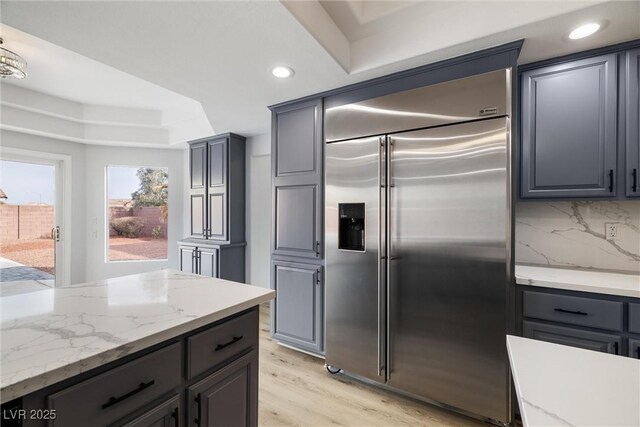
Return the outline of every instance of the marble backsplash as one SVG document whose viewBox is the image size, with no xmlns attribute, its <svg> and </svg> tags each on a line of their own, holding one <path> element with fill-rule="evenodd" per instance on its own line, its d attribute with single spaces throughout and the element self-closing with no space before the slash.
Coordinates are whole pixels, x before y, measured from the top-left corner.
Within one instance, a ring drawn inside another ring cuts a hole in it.
<svg viewBox="0 0 640 427">
<path fill-rule="evenodd" d="M 626 201 L 576 201 L 522 202 L 516 203 L 516 262 L 530 264 L 559 267 L 597 269 L 630 272 L 640 274 L 640 200 Z M 605 236 L 605 223 L 618 223 L 618 238 L 613 241 L 606 241 Z"/>
</svg>

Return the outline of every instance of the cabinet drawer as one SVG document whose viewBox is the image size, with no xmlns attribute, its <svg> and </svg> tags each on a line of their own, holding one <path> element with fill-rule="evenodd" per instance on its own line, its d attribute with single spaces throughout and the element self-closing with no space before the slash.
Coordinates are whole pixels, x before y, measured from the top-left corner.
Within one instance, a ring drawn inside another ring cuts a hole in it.
<svg viewBox="0 0 640 427">
<path fill-rule="evenodd" d="M 523 337 L 535 339 L 552 343 L 613 354 L 620 354 L 621 344 L 621 336 L 576 329 L 566 327 L 523 321 Z"/>
<path fill-rule="evenodd" d="M 192 378 L 214 367 L 247 349 L 257 346 L 258 336 L 258 310 L 254 310 L 241 316 L 218 325 L 188 338 L 187 342 L 188 354 L 188 377 Z"/>
<path fill-rule="evenodd" d="M 181 409 L 182 395 L 174 395 L 174 396 L 149 410 L 146 411 L 128 422 L 120 421 L 115 423 L 112 427 L 165 427 L 174 426 L 178 427 L 183 425 L 182 419 L 183 415 Z"/>
<path fill-rule="evenodd" d="M 636 333 L 640 334 L 640 304 L 634 303 L 629 303 L 629 308 L 628 329 L 630 333 Z"/>
<path fill-rule="evenodd" d="M 157 351 L 54 394 L 48 396 L 48 408 L 57 410 L 57 418 L 51 422 L 55 426 L 103 426 L 111 423 L 166 394 L 181 383 L 181 347 L 179 342 Z"/>
<path fill-rule="evenodd" d="M 597 328 L 618 331 L 622 331 L 623 303 L 610 301 L 553 294 L 525 291 L 523 299 L 524 316 L 552 321 Z"/>
</svg>

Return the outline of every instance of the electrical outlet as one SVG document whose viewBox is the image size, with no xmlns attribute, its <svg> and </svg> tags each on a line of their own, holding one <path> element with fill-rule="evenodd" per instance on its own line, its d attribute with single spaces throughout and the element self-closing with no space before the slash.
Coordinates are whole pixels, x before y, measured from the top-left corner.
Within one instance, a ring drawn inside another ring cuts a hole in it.
<svg viewBox="0 0 640 427">
<path fill-rule="evenodd" d="M 605 223 L 605 236 L 606 240 L 610 241 L 617 240 L 619 231 L 618 227 L 619 223 Z"/>
</svg>

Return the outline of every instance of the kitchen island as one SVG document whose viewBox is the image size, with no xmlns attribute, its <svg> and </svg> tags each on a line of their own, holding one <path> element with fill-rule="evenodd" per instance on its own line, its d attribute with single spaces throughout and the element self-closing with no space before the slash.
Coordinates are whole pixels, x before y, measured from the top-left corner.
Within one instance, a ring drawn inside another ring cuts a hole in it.
<svg viewBox="0 0 640 427">
<path fill-rule="evenodd" d="M 20 418 L 22 425 L 150 425 L 161 420 L 164 425 L 200 425 L 257 424 L 258 305 L 274 298 L 273 290 L 170 270 L 152 272 L 0 298 L 1 320 L 1 370 L 0 395 L 3 405 L 3 423 Z M 210 411 L 217 407 L 216 416 Z M 224 387 L 225 393 L 216 393 Z"/>
<path fill-rule="evenodd" d="M 507 346 L 516 392 L 524 426 L 640 426 L 640 361 L 628 358 L 525 338 L 507 335 Z"/>
</svg>

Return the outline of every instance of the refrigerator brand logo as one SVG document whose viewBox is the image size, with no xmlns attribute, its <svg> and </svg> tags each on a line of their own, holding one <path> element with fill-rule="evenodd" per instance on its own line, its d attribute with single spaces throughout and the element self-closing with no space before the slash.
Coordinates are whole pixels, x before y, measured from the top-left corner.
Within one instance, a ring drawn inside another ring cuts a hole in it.
<svg viewBox="0 0 640 427">
<path fill-rule="evenodd" d="M 480 111 L 479 115 L 482 116 L 493 115 L 498 113 L 498 108 L 496 107 L 491 107 L 489 108 L 482 108 Z"/>
</svg>

